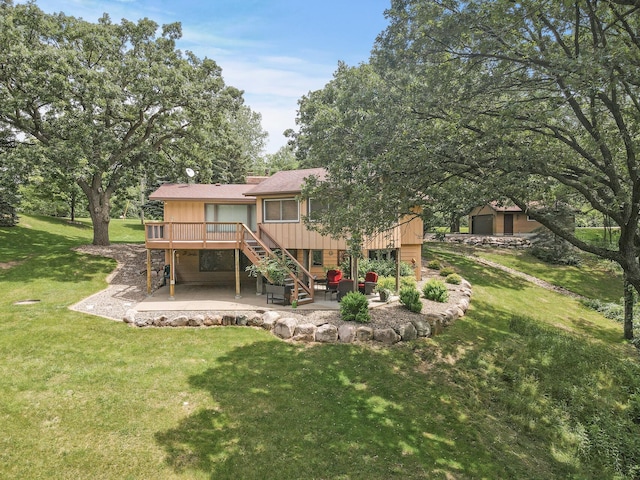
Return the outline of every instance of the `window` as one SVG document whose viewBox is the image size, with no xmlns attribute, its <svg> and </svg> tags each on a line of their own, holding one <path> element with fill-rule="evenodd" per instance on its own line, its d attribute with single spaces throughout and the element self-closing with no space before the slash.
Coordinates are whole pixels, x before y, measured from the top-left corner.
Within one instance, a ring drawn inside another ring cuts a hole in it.
<svg viewBox="0 0 640 480">
<path fill-rule="evenodd" d="M 318 219 L 319 216 L 327 210 L 327 206 L 326 202 L 321 202 L 323 201 L 317 199 L 309 198 L 307 202 L 307 207 L 309 220 L 313 221 Z"/>
<path fill-rule="evenodd" d="M 263 212 L 264 222 L 299 222 L 299 212 L 298 201 L 294 199 L 265 199 L 263 202 Z"/>
<path fill-rule="evenodd" d="M 246 224 L 252 231 L 257 231 L 256 220 L 255 205 L 240 205 L 218 204 L 205 204 L 205 222 L 238 222 Z M 207 232 L 213 232 L 217 230 L 213 225 L 207 225 Z"/>
<path fill-rule="evenodd" d="M 312 250 L 312 263 L 311 261 L 312 266 L 322 266 L 323 264 L 323 251 L 321 250 Z"/>
</svg>

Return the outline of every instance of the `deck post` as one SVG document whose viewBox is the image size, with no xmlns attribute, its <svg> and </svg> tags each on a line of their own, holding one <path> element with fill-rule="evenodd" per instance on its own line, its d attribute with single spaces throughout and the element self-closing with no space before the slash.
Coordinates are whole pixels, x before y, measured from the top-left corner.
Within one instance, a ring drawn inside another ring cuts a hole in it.
<svg viewBox="0 0 640 480">
<path fill-rule="evenodd" d="M 170 253 L 170 274 L 169 299 L 172 300 L 175 298 L 175 250 L 171 248 Z"/>
<path fill-rule="evenodd" d="M 235 250 L 235 279 L 236 293 L 235 298 L 241 298 L 240 281 L 240 251 L 237 247 Z"/>
<path fill-rule="evenodd" d="M 152 260 L 151 255 L 151 251 L 150 249 L 146 249 L 147 257 L 147 295 L 151 295 L 151 290 L 152 286 L 151 281 L 151 269 L 152 267 L 151 262 Z"/>
</svg>

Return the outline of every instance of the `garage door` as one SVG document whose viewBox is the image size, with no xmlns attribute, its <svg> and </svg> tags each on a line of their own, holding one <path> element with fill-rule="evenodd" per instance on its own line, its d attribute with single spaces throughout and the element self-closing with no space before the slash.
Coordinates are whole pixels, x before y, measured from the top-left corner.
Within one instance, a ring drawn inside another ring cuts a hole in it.
<svg viewBox="0 0 640 480">
<path fill-rule="evenodd" d="M 472 234 L 483 235 L 493 235 L 493 215 L 478 215 L 472 217 Z"/>
</svg>

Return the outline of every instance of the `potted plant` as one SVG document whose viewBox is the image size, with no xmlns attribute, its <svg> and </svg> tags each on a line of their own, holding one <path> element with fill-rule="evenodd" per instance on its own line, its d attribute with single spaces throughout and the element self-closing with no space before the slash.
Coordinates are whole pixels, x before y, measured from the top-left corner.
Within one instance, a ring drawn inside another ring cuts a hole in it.
<svg viewBox="0 0 640 480">
<path fill-rule="evenodd" d="M 286 281 L 289 277 L 290 271 L 285 262 L 279 258 L 275 257 L 265 257 L 257 263 L 249 266 L 246 269 L 250 276 L 256 277 L 260 273 L 268 282 L 265 287 L 268 297 L 267 301 L 275 298 L 282 299 L 285 304 L 289 304 L 291 289 L 291 285 L 286 285 Z"/>
<path fill-rule="evenodd" d="M 380 277 L 377 282 L 376 289 L 380 297 L 380 301 L 384 302 L 388 302 L 393 291 L 395 291 L 395 284 L 396 282 L 394 277 Z"/>
</svg>

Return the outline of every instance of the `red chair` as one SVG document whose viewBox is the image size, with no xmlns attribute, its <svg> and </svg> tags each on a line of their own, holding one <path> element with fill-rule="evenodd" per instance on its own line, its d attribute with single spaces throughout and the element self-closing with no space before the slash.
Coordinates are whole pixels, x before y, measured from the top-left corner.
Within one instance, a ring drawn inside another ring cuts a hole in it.
<svg viewBox="0 0 640 480">
<path fill-rule="evenodd" d="M 325 294 L 325 298 L 327 293 L 331 294 L 333 293 L 337 293 L 339 283 L 342 279 L 343 275 L 341 271 L 336 269 L 327 271 L 326 289 Z"/>
<path fill-rule="evenodd" d="M 360 292 L 366 295 L 372 294 L 377 284 L 378 274 L 374 272 L 368 272 L 365 277 L 364 282 L 358 282 L 358 288 Z"/>
</svg>

